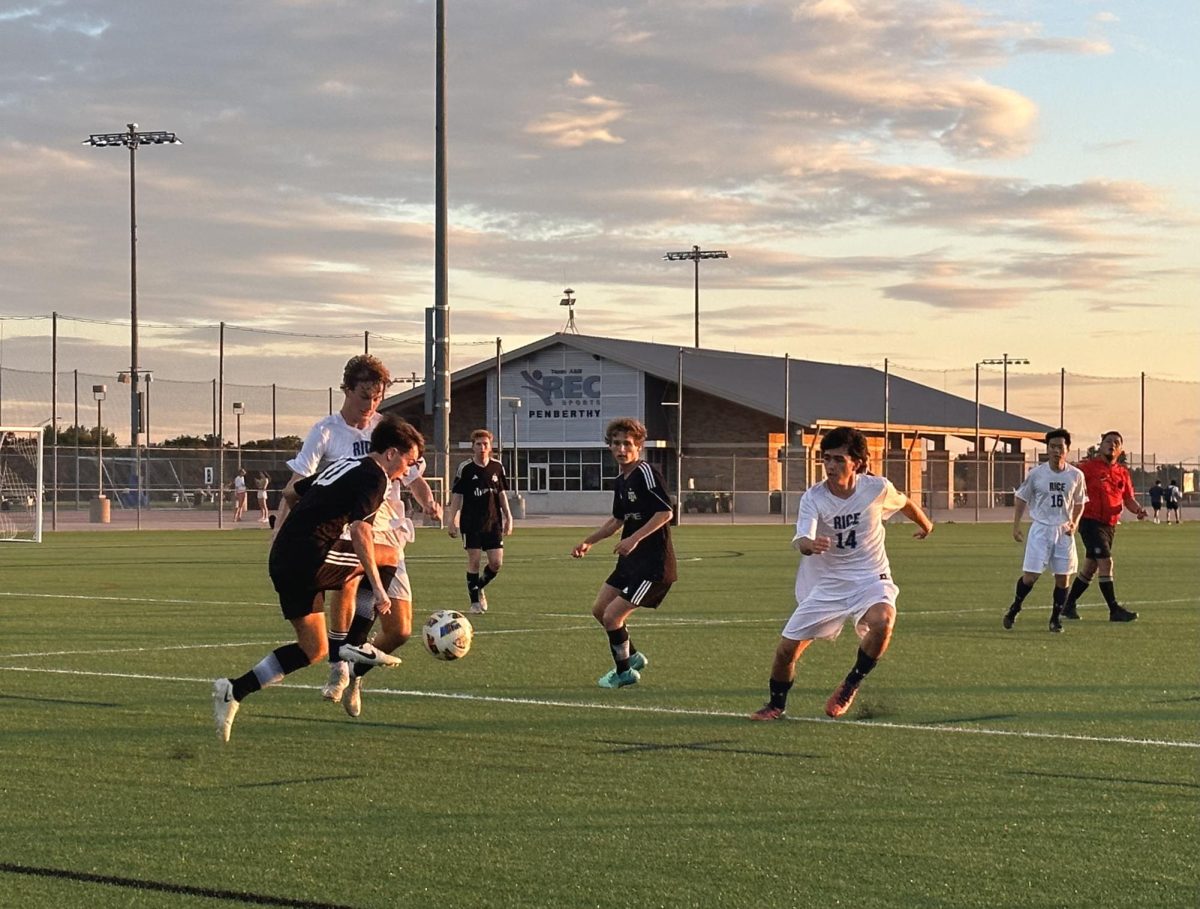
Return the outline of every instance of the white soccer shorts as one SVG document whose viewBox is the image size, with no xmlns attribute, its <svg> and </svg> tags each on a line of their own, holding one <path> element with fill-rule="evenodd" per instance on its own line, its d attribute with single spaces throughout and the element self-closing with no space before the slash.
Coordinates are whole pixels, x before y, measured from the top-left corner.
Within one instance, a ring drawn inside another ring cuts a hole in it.
<svg viewBox="0 0 1200 909">
<path fill-rule="evenodd" d="M 1078 561 L 1074 535 L 1065 534 L 1060 526 L 1041 523 L 1032 523 L 1027 533 L 1023 566 L 1023 571 L 1032 574 L 1041 574 L 1049 566 L 1054 575 L 1062 575 L 1076 573 Z"/>
<path fill-rule="evenodd" d="M 877 603 L 887 603 L 894 608 L 900 590 L 890 579 L 878 578 L 867 582 L 850 585 L 843 582 L 833 585 L 820 585 L 807 593 L 797 606 L 781 633 L 784 638 L 795 641 L 814 639 L 836 640 L 847 620 L 853 620 L 856 633 L 860 639 L 869 631 L 862 619 L 866 612 Z"/>
</svg>

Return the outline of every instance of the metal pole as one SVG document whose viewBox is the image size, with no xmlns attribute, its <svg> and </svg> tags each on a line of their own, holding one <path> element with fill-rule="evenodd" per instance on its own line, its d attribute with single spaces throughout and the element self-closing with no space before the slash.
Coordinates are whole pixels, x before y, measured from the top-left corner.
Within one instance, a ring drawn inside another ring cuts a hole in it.
<svg viewBox="0 0 1200 909">
<path fill-rule="evenodd" d="M 784 353 L 784 431 L 783 460 L 781 468 L 781 522 L 787 524 L 788 465 L 790 453 L 790 354 Z"/>
<path fill-rule="evenodd" d="M 519 498 L 520 492 L 519 457 L 519 449 L 517 429 L 517 407 L 512 407 L 513 448 L 513 489 L 515 496 Z"/>
<path fill-rule="evenodd" d="M 364 330 L 364 355 L 369 354 L 369 330 Z"/>
<path fill-rule="evenodd" d="M 1065 376 L 1066 374 L 1065 367 L 1060 369 L 1060 412 L 1059 427 L 1065 427 Z"/>
<path fill-rule="evenodd" d="M 128 123 L 127 127 L 129 132 L 130 190 L 130 277 L 131 299 L 131 341 L 130 408 L 131 443 L 136 449 L 138 444 L 139 415 L 138 410 L 138 392 L 139 386 L 137 289 L 136 220 L 136 174 L 135 165 L 138 140 L 136 123 Z"/>
<path fill-rule="evenodd" d="M 80 506 L 80 432 L 81 428 L 80 423 L 78 385 L 78 368 L 73 371 L 74 377 L 74 411 L 73 416 L 75 435 L 75 483 L 74 481 L 76 512 Z"/>
<path fill-rule="evenodd" d="M 883 475 L 886 480 L 888 477 L 888 467 L 890 443 L 890 382 L 889 359 L 885 357 L 884 366 L 883 415 L 884 429 L 882 464 Z"/>
<path fill-rule="evenodd" d="M 218 396 L 217 383 L 217 379 L 212 379 L 212 407 L 211 430 L 211 437 L 215 445 L 218 436 L 217 427 Z M 222 329 L 220 347 L 220 358 L 223 363 L 223 331 Z"/>
<path fill-rule="evenodd" d="M 272 445 L 275 446 L 275 441 L 278 437 L 277 430 L 277 406 L 276 395 L 277 389 L 275 383 L 272 383 L 272 411 L 271 415 L 272 435 Z"/>
<path fill-rule="evenodd" d="M 219 329 L 219 361 L 218 380 L 214 380 L 217 397 L 215 408 L 216 439 L 218 451 L 217 528 L 223 529 L 224 457 L 223 422 L 224 362 L 224 344 L 225 322 L 221 321 Z"/>
<path fill-rule="evenodd" d="M 58 426 L 57 406 L 58 384 L 57 351 L 57 312 L 52 312 L 52 415 L 51 419 L 52 429 L 52 505 L 51 517 L 52 530 L 57 530 L 58 487 Z"/>
<path fill-rule="evenodd" d="M 497 432 L 496 439 L 498 455 L 502 461 L 503 447 L 503 423 L 501 411 L 502 399 L 502 389 L 501 385 L 502 373 L 502 352 L 501 337 L 496 337 L 496 356 L 495 360 L 496 378 L 495 403 L 496 411 L 496 428 Z"/>
<path fill-rule="evenodd" d="M 694 261 L 694 306 L 695 348 L 699 349 L 700 345 L 699 314 L 699 273 L 700 249 L 698 245 L 693 245 Z"/>
<path fill-rule="evenodd" d="M 447 215 L 445 51 L 445 0 L 436 0 L 435 55 L 435 305 L 434 332 L 436 344 L 434 352 L 436 374 L 434 408 L 435 442 L 439 457 L 443 504 L 447 501 L 449 487 L 450 421 L 451 396 L 450 385 L 450 322 L 448 301 L 447 258 Z"/>
<path fill-rule="evenodd" d="M 102 400 L 97 396 L 97 438 L 98 472 L 98 498 L 103 496 L 103 441 L 102 418 Z"/>
<path fill-rule="evenodd" d="M 1146 375 L 1143 370 L 1140 375 L 1140 427 L 1141 449 L 1140 465 L 1142 474 L 1143 483 L 1145 479 L 1145 453 L 1146 449 L 1145 428 L 1146 398 Z"/>
<path fill-rule="evenodd" d="M 980 457 L 981 435 L 980 398 L 980 363 L 975 363 L 975 437 L 974 506 L 975 522 L 979 524 L 980 516 Z"/>
<path fill-rule="evenodd" d="M 682 500 L 682 465 L 683 433 L 683 401 L 684 379 L 684 347 L 679 347 L 678 352 L 677 368 L 676 437 L 676 496 L 674 521 L 677 525 L 682 522 L 683 505 Z"/>
<path fill-rule="evenodd" d="M 328 386 L 328 413 L 330 416 L 333 412 L 333 390 L 332 386 Z"/>
</svg>

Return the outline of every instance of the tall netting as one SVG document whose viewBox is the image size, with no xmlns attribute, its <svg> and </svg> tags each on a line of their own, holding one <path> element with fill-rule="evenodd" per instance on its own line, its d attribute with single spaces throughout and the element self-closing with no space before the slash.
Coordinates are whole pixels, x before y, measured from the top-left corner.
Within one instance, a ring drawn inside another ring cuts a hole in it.
<svg viewBox="0 0 1200 909">
<path fill-rule="evenodd" d="M 43 476 L 42 471 L 43 430 L 38 427 L 0 427 L 0 542 L 17 541 L 40 542 L 42 537 Z"/>
</svg>

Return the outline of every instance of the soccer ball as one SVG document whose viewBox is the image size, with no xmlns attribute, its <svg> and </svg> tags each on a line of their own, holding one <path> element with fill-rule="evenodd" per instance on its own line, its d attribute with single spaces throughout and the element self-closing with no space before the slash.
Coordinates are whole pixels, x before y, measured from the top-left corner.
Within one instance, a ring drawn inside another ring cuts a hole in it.
<svg viewBox="0 0 1200 909">
<path fill-rule="evenodd" d="M 466 655 L 471 647 L 473 636 L 473 628 L 469 620 L 461 613 L 450 610 L 442 610 L 432 614 L 426 622 L 423 631 L 423 638 L 426 648 L 435 658 L 443 660 L 456 660 Z"/>
</svg>

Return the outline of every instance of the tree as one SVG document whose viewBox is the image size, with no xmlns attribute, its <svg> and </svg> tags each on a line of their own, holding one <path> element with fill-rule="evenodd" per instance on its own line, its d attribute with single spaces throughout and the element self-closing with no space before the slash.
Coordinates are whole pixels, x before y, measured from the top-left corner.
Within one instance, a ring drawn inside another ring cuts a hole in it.
<svg viewBox="0 0 1200 909">
<path fill-rule="evenodd" d="M 59 429 L 57 433 L 57 442 L 60 447 L 65 446 L 73 447 L 77 444 L 81 447 L 97 447 L 96 427 L 84 427 L 76 425 Z M 103 446 L 108 447 L 117 447 L 116 435 L 105 427 L 102 432 Z M 51 426 L 47 425 L 44 430 L 44 445 L 48 447 L 54 445 L 55 434 Z"/>
</svg>

